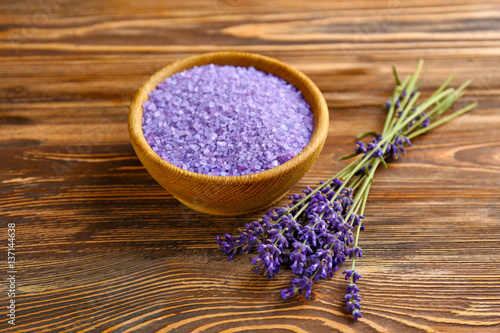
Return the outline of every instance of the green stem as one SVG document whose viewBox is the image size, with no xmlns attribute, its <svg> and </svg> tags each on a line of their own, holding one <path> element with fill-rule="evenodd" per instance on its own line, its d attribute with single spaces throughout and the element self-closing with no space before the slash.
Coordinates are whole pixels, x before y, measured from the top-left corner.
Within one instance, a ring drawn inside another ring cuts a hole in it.
<svg viewBox="0 0 500 333">
<path fill-rule="evenodd" d="M 362 180 L 362 177 L 363 179 L 364 175 L 359 175 L 353 182 L 351 185 L 351 187 L 353 191 L 361 184 Z"/>
<path fill-rule="evenodd" d="M 391 121 L 392 120 L 395 109 L 395 105 L 397 100 L 400 96 L 401 93 L 409 82 L 410 78 L 411 77 L 407 76 L 401 85 L 396 87 L 394 90 L 393 96 L 391 102 L 391 106 L 388 112 L 385 123 L 383 128 L 382 135 L 384 135 L 388 129 Z"/>
<path fill-rule="evenodd" d="M 346 218 L 349 219 L 350 215 L 354 212 L 355 214 L 358 207 L 358 204 L 363 201 L 359 201 L 364 197 L 366 188 L 372 183 L 373 177 L 376 170 L 381 161 L 381 158 L 378 158 L 374 163 L 371 170 L 370 169 L 369 175 L 365 178 L 362 186 L 355 198 L 353 204 L 346 215 Z"/>
<path fill-rule="evenodd" d="M 450 108 L 452 104 L 456 101 L 459 96 L 456 95 L 456 91 L 443 99 L 442 104 L 439 104 L 432 109 L 431 111 L 427 112 L 426 113 L 424 117 L 422 117 L 414 123 L 412 127 L 405 133 L 405 136 L 408 136 L 409 133 L 414 130 L 427 119 L 431 120 L 438 117 L 448 109 Z"/>
<path fill-rule="evenodd" d="M 363 199 L 359 215 L 363 215 L 365 209 L 368 196 L 371 184 L 369 184 L 367 188 L 364 196 Z M 357 246 L 358 244 L 360 232 L 362 224 L 362 220 L 357 228 L 354 244 L 354 246 Z M 352 260 L 352 261 L 351 269 L 354 270 L 355 269 L 355 265 L 356 257 L 354 256 Z M 351 275 L 351 283 L 354 283 L 353 278 Z"/>
<path fill-rule="evenodd" d="M 453 73 L 436 91 L 429 97 L 432 98 L 433 98 L 442 92 L 448 85 L 453 79 L 455 77 L 456 73 Z"/>
<path fill-rule="evenodd" d="M 418 63 L 417 68 L 413 74 L 406 90 L 406 94 L 404 98 L 400 104 L 402 108 L 404 108 L 408 102 L 412 93 L 419 76 L 422 67 L 424 62 L 421 58 Z"/>
<path fill-rule="evenodd" d="M 440 119 L 427 127 L 423 128 L 412 133 L 408 136 L 409 140 L 424 133 L 432 129 L 461 115 L 471 110 L 477 106 L 477 103 L 473 103 L 455 112 L 454 113 Z"/>
</svg>

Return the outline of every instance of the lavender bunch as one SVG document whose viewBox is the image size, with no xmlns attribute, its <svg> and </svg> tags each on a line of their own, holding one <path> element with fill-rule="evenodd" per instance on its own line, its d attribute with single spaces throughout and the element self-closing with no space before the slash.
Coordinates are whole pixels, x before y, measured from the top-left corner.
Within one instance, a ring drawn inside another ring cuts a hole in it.
<svg viewBox="0 0 500 333">
<path fill-rule="evenodd" d="M 363 133 L 358 139 L 370 134 L 375 135 L 370 143 L 357 142 L 353 153 L 342 158 L 357 158 L 338 173 L 314 189 L 307 187 L 302 194 L 295 194 L 290 197 L 291 203 L 283 207 L 270 210 L 263 217 L 245 225 L 238 236 L 225 235 L 217 237 L 218 246 L 231 260 L 238 254 L 246 254 L 255 249 L 256 255 L 251 260 L 256 272 L 265 274 L 270 280 L 284 267 L 291 269 L 293 276 L 288 287 L 281 291 L 281 296 L 286 299 L 296 294 L 302 294 L 306 298 L 310 295 L 313 283 L 331 277 L 348 258 L 351 262 L 351 267 L 343 270 L 344 277 L 348 282 L 345 297 L 346 309 L 356 319 L 362 318 L 360 290 L 356 284 L 361 276 L 355 269 L 356 259 L 362 257 L 362 250 L 358 245 L 360 231 L 364 230 L 364 212 L 369 192 L 375 172 L 380 165 L 387 166 L 387 162 L 399 158 L 411 144 L 410 140 L 474 108 L 476 104 L 471 104 L 451 114 L 445 115 L 455 101 L 461 97 L 470 81 L 466 82 L 456 89 L 447 87 L 455 75 L 450 76 L 432 95 L 423 102 L 419 102 L 421 81 L 417 82 L 423 63 L 421 59 L 414 74 L 401 80 L 395 67 L 393 67 L 396 84 L 392 97 L 383 106 L 388 113 L 381 133 L 371 132 Z"/>
</svg>

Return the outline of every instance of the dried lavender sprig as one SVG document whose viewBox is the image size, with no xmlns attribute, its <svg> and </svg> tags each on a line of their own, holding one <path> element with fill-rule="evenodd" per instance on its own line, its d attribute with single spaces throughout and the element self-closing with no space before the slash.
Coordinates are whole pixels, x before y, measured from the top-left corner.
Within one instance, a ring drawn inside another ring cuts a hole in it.
<svg viewBox="0 0 500 333">
<path fill-rule="evenodd" d="M 381 136 L 396 137 L 395 134 L 401 132 L 403 136 L 409 140 L 430 130 L 476 107 L 476 103 L 471 104 L 460 110 L 436 121 L 431 125 L 422 126 L 426 120 L 435 119 L 442 115 L 452 106 L 455 101 L 463 95 L 463 91 L 471 81 L 467 81 L 459 87 L 456 91 L 452 89 L 444 90 L 454 77 L 454 74 L 447 79 L 425 103 L 417 108 L 413 108 L 420 94 L 416 91 L 412 91 L 424 61 L 420 61 L 416 71 L 411 77 L 411 79 L 401 82 L 395 68 L 394 70 L 397 86 L 394 92 L 392 100 L 387 102 L 386 105 L 391 105 Z M 407 85 L 412 94 L 406 93 L 403 101 L 399 103 L 399 107 L 404 106 L 403 112 L 398 116 L 394 117 L 395 102 L 400 98 L 399 93 L 403 93 L 403 88 Z M 356 259 L 355 256 L 352 260 L 351 269 L 345 271 L 351 278 L 351 283 L 347 290 L 348 294 L 356 281 L 355 274 L 355 263 Z M 347 309 L 352 313 L 355 318 L 361 316 L 360 307 L 353 307 L 352 302 L 352 298 L 347 297 L 348 306 Z M 368 182 L 362 197 L 365 199 L 359 213 L 364 215 L 364 210 L 370 187 Z M 383 147 L 384 155 L 390 144 L 384 144 L 382 139 L 375 148 Z M 433 104 L 437 104 L 437 106 L 425 116 L 424 111 Z M 359 234 L 361 227 L 361 223 L 357 231 L 354 246 L 358 246 Z M 407 127 L 410 122 L 418 117 L 421 116 L 410 128 Z M 412 110 L 414 114 L 408 120 L 408 116 Z M 378 165 L 374 163 L 372 171 L 376 169 Z M 387 156 L 382 156 L 378 158 L 383 161 Z M 390 143 L 394 145 L 396 141 Z M 440 101 L 445 103 L 439 104 Z"/>
<path fill-rule="evenodd" d="M 244 229 L 236 239 L 226 233 L 224 239 L 217 237 L 218 246 L 232 259 L 238 252 L 247 253 L 253 248 L 257 248 L 259 255 L 252 259 L 257 272 L 266 272 L 269 279 L 280 272 L 280 265 L 288 264 L 295 276 L 291 281 L 291 286 L 281 291 L 283 299 L 302 292 L 306 298 L 311 293 L 313 282 L 331 277 L 348 256 L 352 261 L 351 268 L 344 270 L 346 280 L 350 280 L 344 299 L 347 303 L 346 309 L 357 319 L 361 317 L 361 311 L 359 289 L 355 283 L 362 277 L 355 269 L 356 258 L 362 257 L 362 251 L 358 244 L 360 232 L 364 227 L 362 222 L 368 196 L 375 172 L 380 164 L 386 167 L 386 162 L 390 157 L 397 158 L 411 144 L 409 140 L 453 118 L 470 110 L 477 105 L 472 104 L 450 115 L 439 119 L 464 92 L 467 82 L 457 89 L 446 89 L 453 75 L 442 85 L 422 104 L 416 103 L 421 93 L 417 91 L 422 81 L 417 81 L 424 61 L 420 61 L 414 74 L 401 81 L 394 66 L 394 71 L 397 84 L 392 97 L 385 105 L 388 113 L 382 132 L 367 146 L 358 141 L 355 153 L 347 157 L 359 156 L 341 171 L 315 189 L 307 187 L 303 195 L 293 195 L 293 204 L 267 212 L 263 218 L 246 225 Z M 351 230 L 356 227 L 355 237 Z M 354 197 L 354 190 L 358 191 Z"/>
</svg>

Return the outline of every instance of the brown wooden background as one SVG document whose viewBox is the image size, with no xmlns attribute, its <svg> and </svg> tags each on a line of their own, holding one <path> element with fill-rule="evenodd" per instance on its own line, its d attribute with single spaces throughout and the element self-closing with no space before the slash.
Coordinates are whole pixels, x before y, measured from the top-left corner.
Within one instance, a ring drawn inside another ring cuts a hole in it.
<svg viewBox="0 0 500 333">
<path fill-rule="evenodd" d="M 500 3 L 496 1 L 435 0 L 413 1 L 344 1 L 258 0 L 138 1 L 2 0 L 0 4 L 0 145 L 1 301 L 0 332 L 176 332 L 496 332 L 500 331 L 500 65 Z M 378 173 L 367 207 L 367 231 L 360 237 L 365 256 L 360 260 L 363 318 L 356 323 L 345 313 L 342 299 L 346 284 L 340 275 L 316 285 L 311 299 L 281 299 L 278 292 L 288 284 L 290 271 L 270 281 L 254 274 L 247 256 L 228 262 L 215 244 L 215 235 L 234 231 L 260 214 L 224 219 L 197 213 L 182 206 L 150 177 L 136 157 L 127 136 L 126 118 L 131 98 L 141 83 L 153 72 L 175 60 L 196 54 L 219 50 L 251 51 L 278 58 L 307 73 L 324 93 L 330 108 L 331 125 L 326 147 L 312 169 L 294 189 L 295 193 L 326 178 L 346 164 L 337 159 L 353 149 L 354 136 L 363 131 L 381 129 L 384 113 L 380 107 L 393 89 L 390 64 L 395 63 L 407 75 L 422 56 L 429 69 L 424 92 L 437 87 L 452 71 L 458 71 L 455 87 L 468 78 L 475 80 L 460 106 L 477 100 L 479 108 L 417 140 L 409 155 Z M 16 223 L 17 270 L 16 328 L 6 324 L 7 223 Z"/>
</svg>

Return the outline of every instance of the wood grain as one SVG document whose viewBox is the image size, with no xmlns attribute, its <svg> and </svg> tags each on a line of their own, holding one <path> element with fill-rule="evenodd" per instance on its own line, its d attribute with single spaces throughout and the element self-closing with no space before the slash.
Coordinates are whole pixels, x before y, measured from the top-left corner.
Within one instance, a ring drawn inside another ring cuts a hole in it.
<svg viewBox="0 0 500 333">
<path fill-rule="evenodd" d="M 500 119 L 498 108 L 500 100 L 500 4 L 496 1 L 436 0 L 410 1 L 311 1 L 289 0 L 133 1 L 7 0 L 0 3 L 0 200 L 1 241 L 0 332 L 368 332 L 498 332 L 500 328 Z M 428 67 L 424 95 L 436 88 L 452 71 L 458 71 L 454 86 L 469 78 L 474 81 L 459 107 L 476 100 L 480 107 L 418 139 L 405 157 L 377 173 L 366 211 L 367 230 L 360 236 L 365 255 L 357 264 L 363 276 L 360 284 L 364 317 L 355 323 L 346 313 L 342 299 L 346 284 L 341 275 L 317 284 L 310 299 L 281 299 L 278 292 L 290 282 L 288 270 L 271 281 L 254 274 L 247 255 L 230 262 L 216 248 L 215 235 L 234 231 L 260 214 L 236 218 L 207 216 L 184 207 L 150 177 L 137 158 L 127 136 L 127 112 L 134 93 L 149 75 L 175 60 L 210 51 L 247 51 L 271 56 L 298 68 L 311 78 L 323 92 L 330 110 L 329 136 L 318 160 L 292 191 L 298 192 L 338 171 L 345 163 L 337 159 L 353 149 L 354 136 L 363 131 L 381 129 L 384 114 L 380 107 L 393 89 L 390 64 L 395 63 L 403 74 L 411 72 L 419 58 L 424 58 Z M 16 223 L 17 270 L 16 327 L 8 325 L 5 307 L 7 303 L 6 265 L 7 223 Z"/>
</svg>

